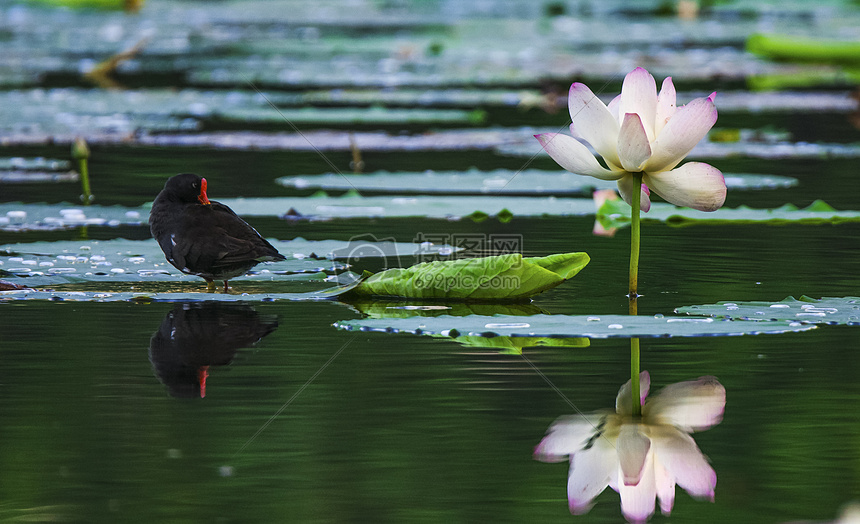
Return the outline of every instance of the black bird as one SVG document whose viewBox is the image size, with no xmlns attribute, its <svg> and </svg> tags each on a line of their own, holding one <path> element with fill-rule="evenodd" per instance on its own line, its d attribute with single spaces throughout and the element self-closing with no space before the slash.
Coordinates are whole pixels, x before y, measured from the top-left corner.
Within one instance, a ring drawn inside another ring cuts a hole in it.
<svg viewBox="0 0 860 524">
<path fill-rule="evenodd" d="M 149 221 L 152 235 L 156 240 L 170 263 L 184 273 L 200 276 L 207 281 L 209 293 L 215 290 L 214 280 L 223 280 L 225 293 L 229 289 L 227 280 L 244 274 L 260 262 L 286 260 L 283 256 L 252 227 L 225 205 L 208 199 L 206 179 L 194 174 L 187 173 L 174 176 L 167 180 L 163 189 L 156 198 L 151 209 Z"/>
<path fill-rule="evenodd" d="M 150 360 L 157 378 L 168 387 L 171 395 L 175 397 L 205 397 L 207 380 L 211 366 L 222 366 L 230 363 L 239 349 L 252 346 L 278 328 L 277 316 L 260 314 L 253 307 L 212 301 L 204 302 L 176 303 L 151 338 L 149 352 Z"/>
</svg>

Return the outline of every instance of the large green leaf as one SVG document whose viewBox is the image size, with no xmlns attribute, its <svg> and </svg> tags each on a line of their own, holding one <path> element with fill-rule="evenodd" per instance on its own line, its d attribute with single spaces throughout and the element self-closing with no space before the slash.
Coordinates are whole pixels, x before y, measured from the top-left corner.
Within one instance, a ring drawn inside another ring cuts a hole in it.
<svg viewBox="0 0 860 524">
<path fill-rule="evenodd" d="M 818 39 L 798 38 L 797 36 L 769 35 L 758 33 L 748 37 L 746 47 L 749 52 L 772 59 L 805 62 L 811 62 L 817 64 L 827 63 L 860 65 L 860 42 L 854 41 L 838 41 L 830 39 Z"/>
<path fill-rule="evenodd" d="M 675 226 L 683 226 L 704 223 L 722 224 L 727 223 L 765 223 L 778 225 L 788 223 L 822 224 L 827 223 L 832 224 L 860 221 L 860 211 L 838 211 L 822 201 L 818 200 L 802 210 L 791 204 L 772 209 L 755 209 L 744 206 L 736 208 L 722 208 L 712 212 L 705 212 L 664 203 L 653 203 L 650 211 L 641 215 L 642 220 L 653 220 L 662 221 Z M 607 200 L 597 212 L 597 219 L 604 228 L 629 226 L 631 207 L 621 200 Z"/>
<path fill-rule="evenodd" d="M 574 174 L 566 171 L 548 171 L 532 169 L 518 171 L 502 169 L 480 171 L 472 169 L 467 171 L 381 172 L 360 175 L 333 173 L 310 176 L 281 177 L 276 180 L 278 184 L 299 189 L 348 190 L 394 194 L 426 194 L 430 193 L 459 194 L 521 194 L 590 195 L 594 189 L 615 189 L 617 183 Z M 797 179 L 773 175 L 741 174 L 725 173 L 726 186 L 733 189 L 755 189 L 792 187 L 798 183 Z"/>
<path fill-rule="evenodd" d="M 819 299 L 801 296 L 799 300 L 791 296 L 779 302 L 756 301 L 720 302 L 715 304 L 686 306 L 677 308 L 674 312 L 691 315 L 704 315 L 721 318 L 749 320 L 786 320 L 809 323 L 860 325 L 860 297 L 826 297 Z"/>
<path fill-rule="evenodd" d="M 524 299 L 556 286 L 575 275 L 587 265 L 590 259 L 586 253 L 575 253 L 557 254 L 544 257 L 525 258 L 519 253 L 496 256 L 421 263 L 404 269 L 390 269 L 370 276 L 353 290 L 354 294 L 425 299 L 482 300 L 504 300 L 511 301 Z"/>
<path fill-rule="evenodd" d="M 370 318 L 340 321 L 334 325 L 340 329 L 368 331 L 387 333 L 406 333 L 457 338 L 463 336 L 549 338 L 602 338 L 727 336 L 762 334 L 776 334 L 812 330 L 814 325 L 790 321 L 767 321 L 757 322 L 722 320 L 705 317 L 698 318 L 682 317 L 608 315 L 579 316 L 561 315 L 535 315 L 527 317 L 505 315 L 456 317 L 444 315 L 435 317 L 389 318 Z"/>
</svg>

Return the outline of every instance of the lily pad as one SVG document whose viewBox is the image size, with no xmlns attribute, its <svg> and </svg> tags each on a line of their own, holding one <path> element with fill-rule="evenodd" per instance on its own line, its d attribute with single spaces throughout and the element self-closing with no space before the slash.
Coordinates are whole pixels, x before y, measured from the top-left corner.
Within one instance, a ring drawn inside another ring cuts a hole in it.
<svg viewBox="0 0 860 524">
<path fill-rule="evenodd" d="M 12 244 L 0 246 L 0 273 L 7 281 L 32 287 L 65 283 L 88 282 L 200 281 L 199 277 L 182 274 L 167 262 L 157 243 L 151 240 L 138 241 L 121 239 L 100 241 L 67 241 Z M 301 278 L 322 273 L 328 274 L 345 269 L 345 265 L 329 261 L 336 258 L 349 259 L 385 257 L 391 263 L 399 257 L 407 257 L 456 252 L 453 247 L 428 244 L 358 241 L 309 241 L 298 238 L 290 241 L 269 240 L 288 259 L 284 261 L 261 264 L 248 274 L 234 280 L 280 280 Z"/>
<path fill-rule="evenodd" d="M 446 315 L 435 317 L 391 318 L 378 319 L 370 318 L 340 321 L 334 324 L 338 329 L 394 333 L 405 333 L 456 338 L 461 336 L 551 338 L 584 338 L 677 337 L 728 336 L 789 333 L 814 329 L 814 325 L 791 321 L 773 321 L 751 322 L 723 320 L 706 317 L 696 318 L 682 317 L 606 315 L 582 316 L 558 315 L 535 315 L 527 317 L 503 315 L 455 317 Z"/>
<path fill-rule="evenodd" d="M 802 210 L 791 204 L 772 209 L 755 209 L 744 206 L 736 208 L 722 208 L 712 212 L 705 212 L 687 208 L 680 208 L 670 204 L 662 203 L 653 203 L 650 211 L 641 215 L 643 221 L 647 220 L 662 221 L 674 226 L 685 226 L 700 223 L 716 224 L 735 223 L 765 223 L 771 225 L 779 225 L 789 223 L 818 224 L 835 224 L 860 221 L 860 211 L 840 211 L 833 208 L 825 202 L 818 200 Z M 604 228 L 629 226 L 631 208 L 621 200 L 607 200 L 597 212 L 597 219 Z"/>
<path fill-rule="evenodd" d="M 352 290 L 353 294 L 376 296 L 389 296 L 406 298 L 462 300 L 466 301 L 487 300 L 500 300 L 511 301 L 522 300 L 552 288 L 573 277 L 587 265 L 590 259 L 586 253 L 575 253 L 557 254 L 544 257 L 523 257 L 518 253 L 445 261 L 426 262 L 403 269 L 391 269 L 371 275 Z"/>
<path fill-rule="evenodd" d="M 403 109 L 388 109 L 379 107 L 363 108 L 327 108 L 275 109 L 268 107 L 250 108 L 218 109 L 213 116 L 219 120 L 249 123 L 258 123 L 307 125 L 309 124 L 342 125 L 447 124 L 464 124 L 475 125 L 483 123 L 486 119 L 486 113 L 479 110 Z"/>
<path fill-rule="evenodd" d="M 686 306 L 674 309 L 676 313 L 692 315 L 706 315 L 711 317 L 746 320 L 784 320 L 807 323 L 860 325 L 860 297 L 826 297 L 817 299 L 801 295 L 800 299 L 790 297 L 778 302 L 753 301 L 719 302 L 715 304 Z"/>
<path fill-rule="evenodd" d="M 13 203 L 0 203 L 0 230 L 5 231 L 17 232 L 39 230 L 61 230 L 84 226 L 105 226 L 116 227 L 122 225 L 142 225 L 147 223 L 149 210 L 144 208 L 137 208 L 121 206 L 107 206 L 95 205 L 80 207 L 68 203 L 56 204 L 45 204 L 41 203 L 29 204 L 15 202 Z"/>
<path fill-rule="evenodd" d="M 157 243 L 151 240 L 139 241 L 119 239 L 100 241 L 70 241 L 25 243 L 0 246 L 0 271 L 7 281 L 32 287 L 82 282 L 118 282 L 201 281 L 199 277 L 182 274 L 168 263 Z M 289 279 L 292 275 L 328 273 L 344 269 L 342 265 L 303 256 L 295 256 L 284 261 L 259 265 L 251 273 L 234 280 L 264 280 Z"/>
<path fill-rule="evenodd" d="M 311 301 L 331 301 L 349 289 L 340 286 L 320 291 L 301 293 L 248 293 L 236 294 L 193 292 L 115 292 L 93 291 L 56 291 L 22 290 L 0 291 L 0 302 L 20 300 L 37 300 L 83 302 L 136 302 L 140 303 L 161 302 L 195 302 L 199 301 L 238 302 Z"/>
<path fill-rule="evenodd" d="M 0 171 L 0 184 L 4 184 L 27 183 L 25 184 L 40 183 L 73 182 L 80 180 L 77 172 L 71 170 L 63 172 L 47 171 L 11 170 Z"/>
<path fill-rule="evenodd" d="M 586 195 L 597 189 L 616 189 L 616 183 L 578 175 L 565 171 L 549 171 L 529 169 L 520 171 L 501 169 L 489 171 L 472 170 L 467 171 L 379 172 L 362 175 L 330 173 L 324 175 L 285 177 L 276 179 L 277 184 L 298 189 L 311 189 L 374 192 L 392 194 L 521 194 Z M 735 174 L 725 173 L 726 186 L 732 189 L 746 189 L 785 188 L 797 185 L 797 179 L 775 175 Z"/>
</svg>

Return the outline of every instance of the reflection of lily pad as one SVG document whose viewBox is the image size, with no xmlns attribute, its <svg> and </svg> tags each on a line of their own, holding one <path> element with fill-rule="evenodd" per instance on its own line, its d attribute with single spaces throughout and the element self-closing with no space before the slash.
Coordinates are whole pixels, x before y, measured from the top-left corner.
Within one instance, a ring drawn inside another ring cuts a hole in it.
<svg viewBox="0 0 860 524">
<path fill-rule="evenodd" d="M 827 297 L 816 299 L 801 295 L 800 300 L 790 297 L 778 302 L 751 301 L 743 302 L 720 302 L 716 304 L 687 306 L 678 308 L 674 312 L 691 315 L 705 315 L 714 317 L 747 320 L 785 320 L 810 323 L 860 325 L 860 297 Z"/>
<path fill-rule="evenodd" d="M 607 315 L 581 316 L 557 315 L 536 315 L 528 317 L 500 315 L 486 316 L 473 315 L 465 317 L 454 317 L 450 316 L 346 320 L 335 323 L 339 329 L 429 335 L 442 335 L 454 338 L 462 336 L 488 336 L 555 338 L 599 338 L 729 336 L 762 334 L 774 334 L 812 330 L 814 325 L 785 321 L 744 322 L 709 318 Z"/>
<path fill-rule="evenodd" d="M 650 211 L 642 214 L 642 219 L 662 221 L 675 226 L 682 226 L 700 223 L 720 224 L 729 223 L 765 223 L 775 225 L 790 223 L 819 224 L 834 224 L 860 221 L 860 211 L 838 211 L 822 201 L 818 200 L 802 210 L 790 204 L 772 209 L 754 209 L 744 206 L 736 208 L 722 208 L 712 212 L 705 212 L 687 208 L 680 208 L 670 204 L 660 203 L 652 204 Z M 607 200 L 597 212 L 597 219 L 604 228 L 629 226 L 630 222 L 630 206 L 620 200 Z"/>
<path fill-rule="evenodd" d="M 573 277 L 587 265 L 590 259 L 586 253 L 573 253 L 557 254 L 544 257 L 523 257 L 518 253 L 504 255 L 443 261 L 426 262 L 403 269 L 399 268 L 391 269 L 374 274 L 366 279 L 354 289 L 353 293 L 363 295 L 427 299 L 480 300 L 521 300 L 552 288 Z"/>
<path fill-rule="evenodd" d="M 492 348 L 497 350 L 502 353 L 515 354 L 521 354 L 524 348 L 535 347 L 544 347 L 548 346 L 553 347 L 582 348 L 590 346 L 590 339 L 586 338 L 564 338 L 542 337 L 518 337 L 496 336 L 491 337 L 479 336 L 460 336 L 452 339 L 456 342 L 466 347 Z M 441 335 L 436 335 L 440 338 L 449 338 L 449 337 Z"/>
<path fill-rule="evenodd" d="M 349 300 L 350 305 L 367 317 L 374 318 L 406 318 L 420 316 L 439 316 L 443 315 L 454 316 L 481 315 L 487 316 L 491 315 L 526 316 L 545 313 L 541 308 L 531 303 L 486 303 L 444 302 L 432 301 L 422 302 L 413 300 L 400 302 L 390 300 L 362 301 Z"/>
<path fill-rule="evenodd" d="M 577 194 L 589 194 L 596 189 L 616 189 L 616 183 L 578 175 L 565 171 L 547 171 L 531 169 L 519 171 L 498 169 L 490 171 L 471 170 L 467 171 L 383 172 L 361 175 L 331 173 L 322 175 L 278 178 L 276 182 L 282 185 L 299 189 L 315 189 L 407 194 L 426 194 L 430 193 L 455 194 L 554 194 L 558 195 Z M 726 186 L 732 189 L 757 189 L 795 186 L 798 179 L 774 175 L 733 174 L 726 173 Z"/>
</svg>

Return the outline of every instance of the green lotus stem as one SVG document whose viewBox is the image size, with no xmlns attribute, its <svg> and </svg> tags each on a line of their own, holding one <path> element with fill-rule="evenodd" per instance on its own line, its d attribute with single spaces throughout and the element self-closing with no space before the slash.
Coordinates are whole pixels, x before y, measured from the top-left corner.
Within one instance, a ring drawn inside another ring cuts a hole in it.
<svg viewBox="0 0 860 524">
<path fill-rule="evenodd" d="M 84 205 L 88 205 L 93 201 L 93 196 L 91 191 L 88 173 L 88 159 L 90 155 L 90 151 L 86 142 L 83 138 L 78 137 L 72 145 L 72 157 L 78 161 L 79 172 L 81 177 L 82 189 L 83 192 L 81 196 Z"/>
<path fill-rule="evenodd" d="M 638 272 L 640 241 L 640 210 L 642 173 L 633 173 L 634 187 L 631 206 L 631 242 L 629 276 L 629 315 L 637 315 L 638 311 Z M 632 412 L 633 416 L 641 416 L 640 385 L 639 381 L 640 367 L 640 351 L 638 338 L 631 338 L 631 392 Z"/>
</svg>

